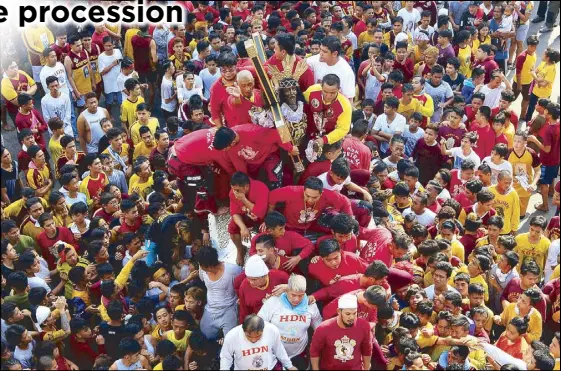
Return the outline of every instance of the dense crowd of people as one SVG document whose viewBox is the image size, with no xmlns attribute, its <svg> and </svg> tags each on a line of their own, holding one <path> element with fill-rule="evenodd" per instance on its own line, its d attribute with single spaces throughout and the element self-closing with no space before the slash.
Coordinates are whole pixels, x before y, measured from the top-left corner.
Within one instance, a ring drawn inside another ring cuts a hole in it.
<svg viewBox="0 0 561 371">
<path fill-rule="evenodd" d="M 528 34 L 533 7 L 539 7 L 535 23 L 548 19 L 541 32 L 551 32 L 560 9 L 557 2 L 502 1 L 166 1 L 185 10 L 185 24 L 32 25 L 18 31 L 8 29 L 2 44 L 1 251 L 2 260 L 1 369 L 66 370 L 358 369 L 417 370 L 559 370 L 560 344 L 559 218 L 560 104 L 552 98 L 560 52 L 549 46 L 538 56 L 539 36 Z M 218 230 L 235 248 L 235 262 L 224 258 L 228 250 L 211 236 L 210 213 L 229 222 Z M 531 196 L 537 194 L 542 201 L 528 213 Z M 7 136 L 16 129 L 20 152 Z M 550 207 L 558 208 L 550 219 Z"/>
</svg>

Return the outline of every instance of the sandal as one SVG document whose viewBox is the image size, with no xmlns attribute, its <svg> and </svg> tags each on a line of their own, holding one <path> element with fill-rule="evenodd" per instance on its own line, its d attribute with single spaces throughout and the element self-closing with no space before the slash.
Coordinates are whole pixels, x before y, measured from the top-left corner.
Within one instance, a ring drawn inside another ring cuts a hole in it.
<svg viewBox="0 0 561 371">
<path fill-rule="evenodd" d="M 543 204 L 540 204 L 535 206 L 535 210 L 547 213 L 548 211 L 549 213 L 549 208 L 547 207 Z"/>
</svg>

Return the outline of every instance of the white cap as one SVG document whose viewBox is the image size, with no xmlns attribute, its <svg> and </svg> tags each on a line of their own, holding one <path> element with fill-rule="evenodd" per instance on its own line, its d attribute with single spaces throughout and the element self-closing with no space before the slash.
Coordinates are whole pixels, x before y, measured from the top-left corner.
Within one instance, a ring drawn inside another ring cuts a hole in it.
<svg viewBox="0 0 561 371">
<path fill-rule="evenodd" d="M 44 306 L 38 306 L 36 313 L 37 322 L 36 324 L 38 328 L 39 331 L 41 331 L 41 326 L 49 316 L 51 314 L 51 310 L 48 307 Z"/>
<path fill-rule="evenodd" d="M 269 270 L 265 263 L 261 257 L 257 255 L 252 255 L 254 256 L 249 257 L 246 263 L 245 269 L 245 273 L 247 277 L 251 278 L 255 278 L 262 277 L 268 274 Z"/>
<path fill-rule="evenodd" d="M 404 41 L 408 41 L 408 35 L 404 32 L 400 32 L 395 38 L 395 43 Z"/>
<path fill-rule="evenodd" d="M 441 8 L 438 13 L 438 16 L 444 15 L 448 15 L 449 13 L 448 14 L 448 9 L 444 8 Z"/>
<path fill-rule="evenodd" d="M 344 294 L 346 295 L 341 296 L 338 301 L 338 308 L 341 309 L 357 309 L 358 307 L 358 303 L 356 295 L 348 294 Z"/>
</svg>

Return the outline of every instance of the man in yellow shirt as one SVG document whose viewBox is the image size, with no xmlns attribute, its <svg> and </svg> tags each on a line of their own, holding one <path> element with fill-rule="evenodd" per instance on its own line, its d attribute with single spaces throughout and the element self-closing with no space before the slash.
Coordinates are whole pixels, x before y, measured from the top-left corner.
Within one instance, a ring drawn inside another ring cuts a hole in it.
<svg viewBox="0 0 561 371">
<path fill-rule="evenodd" d="M 531 121 L 537 101 L 541 98 L 550 98 L 553 89 L 553 85 L 556 77 L 556 65 L 560 60 L 560 52 L 554 48 L 547 48 L 545 51 L 541 62 L 536 69 L 531 71 L 533 82 L 533 89 L 530 95 L 530 100 L 526 117 L 527 122 Z"/>
<path fill-rule="evenodd" d="M 46 59 L 42 54 L 45 49 L 55 42 L 55 40 L 53 35 L 49 28 L 43 24 L 36 23 L 27 26 L 23 29 L 22 36 L 23 41 L 28 53 L 29 61 L 32 67 L 33 77 L 34 81 L 40 81 L 40 72 L 42 68 L 46 63 Z"/>
<path fill-rule="evenodd" d="M 520 200 L 517 192 L 512 187 L 513 177 L 510 171 L 506 170 L 499 171 L 498 182 L 496 185 L 489 187 L 489 190 L 495 194 L 495 201 L 494 208 L 499 216 L 503 217 L 504 225 L 501 234 L 516 234 L 519 228 L 520 220 Z"/>
<path fill-rule="evenodd" d="M 514 188 L 518 194 L 520 199 L 520 214 L 522 217 L 526 214 L 527 208 L 532 192 L 536 190 L 541 173 L 540 167 L 541 163 L 538 154 L 532 149 L 527 147 L 527 143 L 528 135 L 526 131 L 518 130 L 514 136 L 513 149 L 507 158 L 508 161 L 512 166 L 514 178 Z"/>
<path fill-rule="evenodd" d="M 538 215 L 531 218 L 529 222 L 529 232 L 521 234 L 516 237 L 516 246 L 514 250 L 521 257 L 518 266 L 519 271 L 521 266 L 528 259 L 534 260 L 540 268 L 541 275 L 543 275 L 546 260 L 551 242 L 548 238 L 544 236 L 544 232 L 547 226 L 547 221 L 544 216 Z"/>
<path fill-rule="evenodd" d="M 130 130 L 130 134 L 132 141 L 135 146 L 142 141 L 139 130 L 143 126 L 147 126 L 153 134 L 156 132 L 159 127 L 159 122 L 157 118 L 151 116 L 148 104 L 144 103 L 140 103 L 136 108 L 136 115 L 137 119 L 131 127 Z"/>
<path fill-rule="evenodd" d="M 144 156 L 140 156 L 135 160 L 133 169 L 134 173 L 129 182 L 129 195 L 133 193 L 137 194 L 143 199 L 145 199 L 147 189 L 149 189 L 153 184 L 153 179 L 148 157 Z"/>
<path fill-rule="evenodd" d="M 377 31 L 377 21 L 375 18 L 371 18 L 367 20 L 367 30 L 361 33 L 358 37 L 358 46 L 361 51 L 364 46 L 364 44 L 369 43 L 375 42 L 376 40 L 375 36 L 376 32 L 380 32 L 381 34 L 381 31 Z"/>
<path fill-rule="evenodd" d="M 35 190 L 36 197 L 48 197 L 53 187 L 53 183 L 48 166 L 46 164 L 45 154 L 39 145 L 34 145 L 27 149 L 27 153 L 31 160 L 29 164 L 29 168 L 26 172 L 26 177 L 29 187 Z"/>
<path fill-rule="evenodd" d="M 468 272 L 470 276 L 470 284 L 480 284 L 484 289 L 484 298 L 485 302 L 489 302 L 489 290 L 488 285 L 486 281 L 486 275 L 490 268 L 491 268 L 492 262 L 487 256 L 481 255 L 476 255 L 472 258 L 468 260 L 470 260 L 467 267 Z"/>
<path fill-rule="evenodd" d="M 402 84 L 402 97 L 399 101 L 399 106 L 397 112 L 403 116 L 409 121 L 409 120 L 414 113 L 419 111 L 419 107 L 421 104 L 417 99 L 413 97 L 414 95 L 414 89 L 413 85 L 409 84 Z"/>
<path fill-rule="evenodd" d="M 121 113 L 120 120 L 121 118 L 122 127 L 129 133 L 131 127 L 136 120 L 137 115 L 136 114 L 138 105 L 144 103 L 144 99 L 141 95 L 142 91 L 140 82 L 134 78 L 130 78 L 125 81 L 125 89 L 128 96 L 127 99 L 122 102 L 121 107 Z"/>
<path fill-rule="evenodd" d="M 132 170 L 130 167 L 129 150 L 129 146 L 127 143 L 123 143 L 123 133 L 121 128 L 112 128 L 107 131 L 106 136 L 110 145 L 101 153 L 106 154 L 111 158 L 113 168 L 119 170 L 123 171 L 127 177 L 130 177 Z"/>
<path fill-rule="evenodd" d="M 516 74 L 514 79 L 513 90 L 515 93 L 517 98 L 520 93 L 522 93 L 523 99 L 521 105 L 520 117 L 525 119 L 529 103 L 530 95 L 530 87 L 533 81 L 532 73 L 531 72 L 535 65 L 537 58 L 536 54 L 535 54 L 539 41 L 538 37 L 534 35 L 527 37 L 527 47 L 516 59 Z"/>
<path fill-rule="evenodd" d="M 495 323 L 500 326 L 506 326 L 514 317 L 524 317 L 528 316 L 529 322 L 528 331 L 523 336 L 529 344 L 533 341 L 541 339 L 542 333 L 542 317 L 539 311 L 535 307 L 542 299 L 542 294 L 539 288 L 534 287 L 525 290 L 516 303 L 509 303 L 505 308 L 501 315 L 495 315 L 494 320 Z"/>
<path fill-rule="evenodd" d="M 144 156 L 149 157 L 152 151 L 156 146 L 154 139 L 154 137 L 151 132 L 150 128 L 147 126 L 141 126 L 139 130 L 140 136 L 142 141 L 136 145 L 134 150 L 133 157 L 134 162 L 140 155 Z"/>
</svg>

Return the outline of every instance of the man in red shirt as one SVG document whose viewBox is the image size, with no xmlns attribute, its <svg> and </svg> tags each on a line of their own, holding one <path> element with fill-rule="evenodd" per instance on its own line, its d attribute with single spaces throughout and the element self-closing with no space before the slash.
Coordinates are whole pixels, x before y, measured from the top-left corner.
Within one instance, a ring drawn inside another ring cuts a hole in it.
<svg viewBox="0 0 561 371">
<path fill-rule="evenodd" d="M 305 91 L 315 82 L 314 78 L 314 74 L 307 64 L 306 61 L 299 57 L 294 55 L 295 48 L 296 44 L 294 35 L 287 33 L 283 33 L 276 36 L 275 38 L 277 42 L 274 51 L 274 55 L 264 64 L 269 74 L 278 83 L 284 77 L 293 77 L 298 83 L 301 91 Z M 285 65 L 288 70 L 285 72 Z"/>
<path fill-rule="evenodd" d="M 207 166 L 215 166 L 215 170 L 224 171 L 229 174 L 234 173 L 234 168 L 227 156 L 225 152 L 215 150 L 212 145 L 217 128 L 198 130 L 177 140 L 174 145 L 170 150 L 170 157 L 168 162 L 168 166 L 170 173 L 178 178 L 178 185 L 183 197 L 183 202 L 187 207 L 188 210 L 192 210 L 197 201 L 198 192 L 206 192 L 206 188 L 203 177 L 208 177 L 208 172 L 205 171 Z"/>
<path fill-rule="evenodd" d="M 253 123 L 252 116 L 256 113 L 263 111 L 264 102 L 260 90 L 254 89 L 255 83 L 253 75 L 248 70 L 241 70 L 237 75 L 237 86 L 226 87 L 226 92 L 230 95 L 227 99 L 225 116 L 227 116 L 229 121 L 228 127 L 232 128 L 238 125 Z"/>
<path fill-rule="evenodd" d="M 370 230 L 364 230 L 363 235 L 364 235 L 363 239 L 367 240 L 366 245 L 361 249 L 360 256 L 367 264 L 376 260 L 381 260 L 388 268 L 392 266 L 394 259 L 402 257 L 407 253 L 412 242 L 411 238 L 406 233 L 387 229 L 384 226 Z"/>
<path fill-rule="evenodd" d="M 271 189 L 280 188 L 282 177 L 282 169 L 279 148 L 282 148 L 290 154 L 295 155 L 299 154 L 299 149 L 290 142 L 282 143 L 280 136 L 277 129 L 270 128 L 266 128 L 253 124 L 245 124 L 237 126 L 232 129 L 224 127 L 217 129 L 213 142 L 213 146 L 215 150 L 221 151 L 225 152 L 237 170 L 255 177 L 259 175 L 260 169 L 264 170 L 270 184 Z"/>
<path fill-rule="evenodd" d="M 225 114 L 227 110 L 226 106 L 229 96 L 229 94 L 226 89 L 235 85 L 236 80 L 237 68 L 236 70 L 237 58 L 233 53 L 221 53 L 218 58 L 217 63 L 220 68 L 221 78 L 219 79 L 211 86 L 210 93 L 209 109 L 213 124 L 217 127 L 225 126 L 228 127 L 228 119 Z"/>
<path fill-rule="evenodd" d="M 209 13 L 213 15 L 213 23 L 218 20 L 219 16 L 219 12 L 213 7 L 209 7 L 209 1 L 198 1 L 198 7 L 192 13 L 195 15 L 198 22 L 205 22 L 205 15 Z"/>
<path fill-rule="evenodd" d="M 63 27 L 56 27 L 53 31 L 55 38 L 55 42 L 48 47 L 55 51 L 57 57 L 57 61 L 63 63 L 66 56 L 70 50 L 70 46 L 67 42 L 67 30 Z M 100 48 L 103 49 L 103 44 L 101 44 Z"/>
<path fill-rule="evenodd" d="M 370 171 L 371 153 L 370 149 L 363 143 L 367 135 L 368 129 L 368 122 L 365 120 L 359 120 L 353 124 L 351 131 L 351 136 L 346 136 L 343 142 L 343 151 L 347 160 L 348 160 L 351 170 L 360 169 Z"/>
<path fill-rule="evenodd" d="M 25 128 L 30 129 L 34 135 L 36 144 L 45 149 L 45 141 L 42 134 L 47 130 L 47 124 L 39 111 L 33 107 L 33 97 L 25 92 L 18 95 L 19 109 L 15 119 L 15 124 L 19 132 L 20 131 Z"/>
<path fill-rule="evenodd" d="M 113 193 L 107 192 L 101 193 L 100 202 L 101 207 L 93 213 L 92 217 L 101 217 L 109 224 L 116 218 L 120 218 L 121 214 L 119 202 Z"/>
<path fill-rule="evenodd" d="M 328 223 L 330 228 L 331 233 L 318 238 L 316 242 L 316 252 L 323 241 L 329 239 L 335 239 L 341 247 L 341 250 L 353 253 L 355 253 L 360 247 L 359 241 L 356 235 L 359 231 L 359 226 L 355 218 L 343 213 L 339 213 L 332 218 Z"/>
<path fill-rule="evenodd" d="M 286 231 L 286 217 L 277 211 L 271 211 L 264 217 L 265 233 L 261 233 L 255 236 L 251 241 L 251 247 L 249 253 L 250 256 L 258 253 L 257 246 L 261 236 L 269 235 L 274 239 L 274 243 L 282 264 L 282 269 L 286 270 L 290 272 L 303 260 L 314 254 L 314 246 L 311 241 L 298 233 L 293 231 Z M 304 267 L 307 268 L 307 263 Z"/>
<path fill-rule="evenodd" d="M 333 239 L 323 240 L 319 247 L 319 259 L 315 257 L 309 267 L 309 277 L 319 281 L 324 286 L 332 285 L 342 277 L 359 273 L 364 273 L 369 264 L 353 253 L 342 251 L 337 241 Z"/>
<path fill-rule="evenodd" d="M 121 223 L 117 233 L 123 234 L 128 232 L 135 233 L 137 232 L 142 224 L 142 220 L 139 214 L 138 209 L 135 203 L 128 199 L 124 199 L 121 203 L 120 207 L 122 214 Z"/>
<path fill-rule="evenodd" d="M 241 323 L 248 314 L 257 314 L 263 305 L 264 300 L 270 297 L 275 286 L 282 284 L 287 284 L 289 275 L 285 272 L 280 270 L 270 270 L 260 256 L 255 255 L 247 259 L 245 267 L 245 277 L 239 287 L 238 293 L 239 303 L 239 318 Z"/>
<path fill-rule="evenodd" d="M 325 287 L 313 293 L 313 295 L 307 297 L 311 302 L 322 302 L 327 304 L 336 298 L 344 294 L 361 289 L 365 290 L 372 285 L 380 285 L 386 288 L 387 293 L 391 293 L 390 287 L 387 281 L 389 274 L 401 274 L 396 270 L 391 267 L 392 273 L 382 261 L 375 261 L 369 265 L 363 274 L 355 274 L 343 277 L 333 284 Z"/>
<path fill-rule="evenodd" d="M 331 208 L 338 212 L 353 215 L 350 202 L 347 198 L 336 192 L 328 190 L 324 190 L 322 181 L 315 177 L 309 177 L 303 186 L 290 186 L 277 189 L 271 192 L 269 196 L 269 211 L 273 211 L 277 203 L 285 203 L 284 215 L 287 219 L 287 227 L 304 234 L 308 231 L 330 232 L 328 229 L 317 224 L 319 217 L 327 208 Z"/>
<path fill-rule="evenodd" d="M 232 176 L 230 183 L 231 189 L 229 193 L 230 203 L 230 214 L 232 218 L 228 225 L 228 232 L 238 251 L 237 262 L 238 266 L 242 266 L 246 251 L 241 241 L 249 242 L 251 235 L 250 229 L 259 226 L 263 220 L 267 211 L 268 205 L 268 196 L 269 190 L 263 183 L 249 178 L 245 173 L 237 172 Z"/>
<path fill-rule="evenodd" d="M 470 180 L 474 178 L 475 174 L 475 163 L 471 159 L 467 159 L 462 162 L 460 170 L 456 169 L 451 171 L 451 178 L 449 187 L 450 195 L 454 197 L 465 191 L 465 184 Z"/>
<path fill-rule="evenodd" d="M 77 251 L 79 251 L 78 243 L 76 242 L 72 233 L 68 228 L 60 226 L 56 226 L 53 217 L 51 213 L 45 212 L 38 219 L 39 224 L 44 230 L 37 236 L 36 240 L 38 245 L 41 250 L 41 255 L 46 261 L 50 270 L 56 269 L 56 260 L 54 252 L 60 242 L 63 242 L 74 246 Z"/>
<path fill-rule="evenodd" d="M 285 254 L 281 255 L 282 251 L 277 248 L 276 240 L 269 234 L 258 234 L 252 241 L 252 248 L 256 251 L 252 254 L 259 256 L 265 263 L 269 269 L 282 270 L 290 274 L 295 272 L 291 269 L 286 268 L 289 259 Z"/>
<path fill-rule="evenodd" d="M 552 185 L 558 173 L 560 161 L 560 125 L 559 121 L 560 113 L 560 104 L 552 102 L 547 105 L 544 113 L 547 125 L 542 144 L 534 135 L 529 136 L 528 141 L 535 144 L 540 150 L 540 159 L 542 164 L 541 177 L 539 181 L 540 187 L 540 192 L 542 196 L 542 204 L 537 206 L 536 209 L 545 212 L 549 212 L 548 201 L 549 187 Z"/>
<path fill-rule="evenodd" d="M 372 332 L 369 324 L 365 319 L 358 318 L 358 304 L 356 295 L 344 295 L 338 299 L 337 317 L 324 321 L 315 331 L 312 340 L 310 350 L 310 359 L 313 370 L 333 370 L 350 369 L 361 370 L 359 369 L 369 370 L 371 365 L 372 345 Z"/>
</svg>

